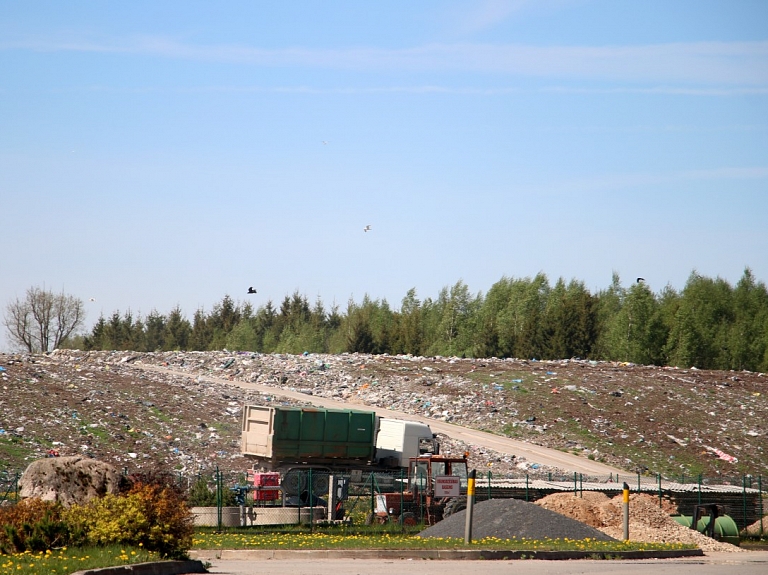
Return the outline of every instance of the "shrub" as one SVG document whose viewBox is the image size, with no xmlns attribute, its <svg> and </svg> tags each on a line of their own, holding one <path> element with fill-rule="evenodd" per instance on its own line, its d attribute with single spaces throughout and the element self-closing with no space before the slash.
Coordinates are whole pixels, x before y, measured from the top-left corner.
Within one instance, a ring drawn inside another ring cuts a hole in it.
<svg viewBox="0 0 768 575">
<path fill-rule="evenodd" d="M 149 551 L 155 551 L 165 557 L 182 557 L 191 546 L 194 529 L 191 515 L 178 492 L 168 486 L 152 485 L 136 483 L 126 495 L 119 496 L 111 494 L 99 499 L 95 499 L 83 506 L 74 506 L 67 510 L 65 517 L 70 524 L 72 530 L 83 532 L 88 543 L 96 545 L 121 544 L 141 545 Z"/>
<path fill-rule="evenodd" d="M 62 521 L 63 507 L 58 503 L 45 501 L 35 498 L 28 498 L 12 506 L 0 508 L 0 524 L 3 528 L 0 532 L 0 553 L 21 553 L 25 551 L 42 551 L 57 546 L 63 546 L 70 543 L 70 530 L 68 525 Z"/>
<path fill-rule="evenodd" d="M 190 507 L 203 506 L 217 506 L 217 499 L 215 491 L 209 488 L 208 482 L 202 477 L 199 477 L 189 490 L 187 497 L 187 503 Z M 233 506 L 237 504 L 235 493 L 230 489 L 224 489 L 222 495 L 222 506 Z"/>
</svg>

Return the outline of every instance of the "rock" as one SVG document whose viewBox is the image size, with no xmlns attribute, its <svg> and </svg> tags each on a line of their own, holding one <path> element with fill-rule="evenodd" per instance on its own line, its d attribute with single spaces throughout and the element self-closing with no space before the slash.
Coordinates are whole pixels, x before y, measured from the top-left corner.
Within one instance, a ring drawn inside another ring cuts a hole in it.
<svg viewBox="0 0 768 575">
<path fill-rule="evenodd" d="M 21 498 L 35 497 L 47 501 L 57 501 L 68 507 L 74 504 L 82 504 L 95 497 L 118 492 L 120 483 L 120 475 L 116 468 L 104 462 L 79 456 L 67 456 L 42 459 L 35 461 L 28 466 L 21 478 L 19 484 Z"/>
</svg>

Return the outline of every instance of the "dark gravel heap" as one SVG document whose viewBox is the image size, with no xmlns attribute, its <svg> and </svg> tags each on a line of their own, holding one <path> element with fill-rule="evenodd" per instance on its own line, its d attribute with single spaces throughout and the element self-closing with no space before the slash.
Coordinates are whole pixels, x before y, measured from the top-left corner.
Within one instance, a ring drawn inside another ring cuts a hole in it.
<svg viewBox="0 0 768 575">
<path fill-rule="evenodd" d="M 565 539 L 580 540 L 588 538 L 604 541 L 614 541 L 615 539 L 592 527 L 555 512 L 550 511 L 532 503 L 514 499 L 495 499 L 476 503 L 473 510 L 472 539 L 491 537 L 502 539 Z M 421 532 L 418 536 L 426 538 L 465 538 L 466 510 L 454 514 Z"/>
</svg>

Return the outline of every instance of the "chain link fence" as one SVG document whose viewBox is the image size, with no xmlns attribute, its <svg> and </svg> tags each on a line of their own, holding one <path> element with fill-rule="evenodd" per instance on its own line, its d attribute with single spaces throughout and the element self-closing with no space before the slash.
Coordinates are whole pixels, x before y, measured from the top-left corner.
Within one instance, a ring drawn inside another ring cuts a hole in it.
<svg viewBox="0 0 768 575">
<path fill-rule="evenodd" d="M 294 469 L 286 473 L 253 473 L 248 476 L 226 477 L 220 472 L 185 480 L 190 487 L 190 504 L 197 525 L 225 529 L 257 526 L 302 525 L 310 527 L 322 523 L 352 522 L 356 524 L 387 523 L 411 524 L 434 521 L 465 507 L 466 477 L 461 480 L 461 494 L 457 505 L 427 495 L 426 485 L 432 478 L 408 478 L 404 470 L 392 472 L 361 470 L 333 473 L 328 471 Z M 768 535 L 768 518 L 766 512 L 768 489 L 762 476 L 722 477 L 684 476 L 669 478 L 636 474 L 602 476 L 537 474 L 499 475 L 488 471 L 477 473 L 475 498 L 478 502 L 490 499 L 513 498 L 533 502 L 553 493 L 571 492 L 580 497 L 587 491 L 601 492 L 611 497 L 621 494 L 626 483 L 632 493 L 644 493 L 658 498 L 659 505 L 671 501 L 682 515 L 691 515 L 695 505 L 714 504 L 722 506 L 741 531 L 757 537 Z M 208 505 L 201 505 L 201 493 L 206 497 Z"/>
<path fill-rule="evenodd" d="M 768 535 L 768 521 L 766 504 L 768 500 L 768 488 L 763 477 L 750 475 L 729 477 L 723 476 L 681 475 L 677 477 L 667 477 L 637 474 L 614 474 L 606 476 L 589 476 L 577 473 L 567 475 L 543 474 L 527 474 L 496 476 L 490 471 L 478 474 L 476 501 L 510 496 L 531 502 L 556 492 L 572 492 L 579 497 L 586 491 L 602 492 L 611 497 L 621 494 L 625 483 L 632 493 L 644 493 L 658 498 L 660 507 L 665 500 L 674 503 L 680 515 L 691 515 L 696 505 L 716 504 L 723 507 L 725 513 L 733 519 L 740 531 L 748 530 L 749 534 L 762 537 Z"/>
<path fill-rule="evenodd" d="M 7 502 L 16 503 L 19 499 L 19 482 L 21 475 L 21 473 L 17 471 L 5 470 L 0 470 L 0 504 L 4 504 Z"/>
<path fill-rule="evenodd" d="M 222 530 L 246 527 L 300 525 L 310 527 L 322 523 L 410 523 L 433 522 L 444 514 L 446 501 L 440 501 L 437 516 L 434 501 L 427 497 L 425 487 L 431 479 L 426 477 L 408 478 L 404 470 L 384 471 L 356 470 L 334 473 L 328 471 L 295 469 L 284 474 L 224 472 L 217 470 L 203 474 L 175 476 L 178 486 L 186 492 L 196 526 Z M 571 492 L 580 497 L 587 491 L 601 492 L 611 497 L 621 494 L 625 482 L 632 493 L 644 493 L 658 498 L 659 505 L 671 501 L 682 515 L 690 515 L 696 505 L 717 504 L 733 519 L 741 532 L 757 537 L 768 537 L 768 486 L 764 477 L 759 475 L 705 477 L 686 475 L 667 477 L 636 474 L 597 476 L 579 474 L 557 475 L 546 473 L 495 474 L 491 471 L 477 472 L 475 500 L 514 498 L 532 502 L 553 493 Z M 20 471 L 0 470 L 0 504 L 13 504 L 19 500 Z M 464 507 L 448 505 L 447 513 L 458 511 Z M 466 478 L 462 478 L 461 493 L 466 494 Z"/>
</svg>

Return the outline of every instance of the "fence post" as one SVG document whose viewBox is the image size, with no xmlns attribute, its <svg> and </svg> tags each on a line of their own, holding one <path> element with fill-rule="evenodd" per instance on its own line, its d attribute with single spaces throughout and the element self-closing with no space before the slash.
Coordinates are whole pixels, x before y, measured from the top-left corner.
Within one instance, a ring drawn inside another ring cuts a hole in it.
<svg viewBox="0 0 768 575">
<path fill-rule="evenodd" d="M 580 497 L 584 498 L 583 497 L 583 474 L 581 473 L 579 473 L 579 479 L 580 493 Z"/>
<path fill-rule="evenodd" d="M 529 500 L 529 476 L 527 472 L 526 475 L 526 480 L 525 501 L 528 502 Z"/>
<path fill-rule="evenodd" d="M 217 465 L 216 467 L 215 473 L 216 483 L 216 493 L 217 515 L 217 529 L 219 532 L 222 531 L 222 518 L 223 496 L 223 489 L 222 484 L 221 473 Z"/>
<path fill-rule="evenodd" d="M 374 478 L 374 472 L 372 471 L 369 476 L 370 482 L 370 495 L 371 493 L 370 502 L 370 511 L 371 523 L 375 522 L 375 501 Z"/>
<path fill-rule="evenodd" d="M 491 470 L 489 470 L 488 473 L 488 478 L 487 495 L 487 499 L 491 501 L 492 495 L 491 488 L 492 474 Z"/>
<path fill-rule="evenodd" d="M 309 517 L 310 533 L 314 532 L 313 531 L 313 521 L 314 509 L 313 500 L 314 492 L 313 477 L 312 468 L 310 467 L 308 471 L 308 490 L 309 494 L 308 498 L 309 512 Z"/>
<path fill-rule="evenodd" d="M 763 508 L 763 498 L 762 479 L 762 475 L 758 475 L 758 488 L 760 493 L 759 496 L 759 505 L 760 527 L 760 535 L 761 537 L 765 535 L 765 532 L 763 522 L 764 509 Z"/>
<path fill-rule="evenodd" d="M 700 505 L 702 502 L 702 494 L 701 490 L 702 484 L 702 474 L 699 474 L 698 479 L 698 504 Z"/>
<path fill-rule="evenodd" d="M 403 472 L 403 468 L 400 468 L 400 479 L 399 483 L 400 487 L 399 492 L 400 490 L 400 523 L 401 527 L 403 526 L 404 516 L 405 511 L 404 510 L 404 497 Z"/>
<path fill-rule="evenodd" d="M 472 542 L 472 524 L 475 495 L 475 486 L 476 470 L 473 469 L 469 474 L 468 478 L 467 497 L 467 504 L 465 526 L 465 537 L 464 541 L 466 545 Z"/>
<path fill-rule="evenodd" d="M 623 506 L 623 541 L 629 541 L 629 486 L 626 482 L 623 485 L 623 492 L 622 496 Z"/>
<path fill-rule="evenodd" d="M 659 507 L 662 507 L 662 503 L 663 499 L 662 494 L 661 477 L 660 473 L 657 473 L 657 478 L 659 497 Z"/>
<path fill-rule="evenodd" d="M 746 476 L 744 476 L 742 481 L 743 485 L 743 523 L 742 528 L 746 528 L 748 524 L 747 523 L 747 508 L 746 485 Z"/>
<path fill-rule="evenodd" d="M 578 492 L 577 476 L 578 476 L 577 472 L 574 472 L 574 496 L 576 496 Z"/>
</svg>

